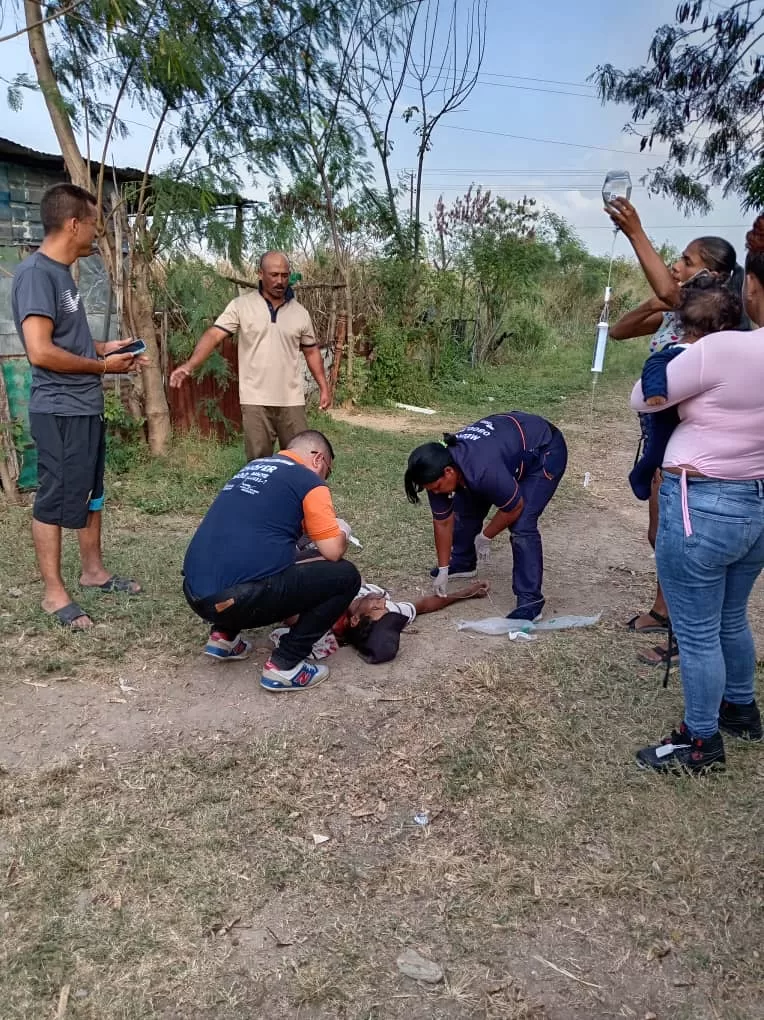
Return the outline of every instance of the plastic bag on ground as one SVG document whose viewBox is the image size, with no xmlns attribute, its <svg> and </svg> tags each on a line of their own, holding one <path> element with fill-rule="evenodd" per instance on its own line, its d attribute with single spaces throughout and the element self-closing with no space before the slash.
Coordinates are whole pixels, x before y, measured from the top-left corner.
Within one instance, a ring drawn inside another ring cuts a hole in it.
<svg viewBox="0 0 764 1020">
<path fill-rule="evenodd" d="M 525 634 L 541 631 L 550 631 L 586 627 L 595 625 L 601 619 L 601 612 L 593 616 L 577 616 L 571 615 L 555 617 L 536 623 L 529 621 L 510 620 L 505 617 L 494 617 L 477 620 L 457 620 L 457 630 L 470 631 L 485 635 L 494 636 Z"/>
</svg>

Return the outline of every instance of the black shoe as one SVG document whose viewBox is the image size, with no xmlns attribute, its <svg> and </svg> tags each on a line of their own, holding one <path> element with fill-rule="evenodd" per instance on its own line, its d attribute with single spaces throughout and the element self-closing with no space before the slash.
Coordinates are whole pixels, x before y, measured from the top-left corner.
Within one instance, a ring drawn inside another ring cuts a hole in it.
<svg viewBox="0 0 764 1020">
<path fill-rule="evenodd" d="M 477 574 L 477 570 L 476 566 L 468 567 L 455 567 L 449 565 L 449 571 L 448 575 L 450 579 L 457 579 L 461 578 L 465 579 L 470 578 L 474 578 Z M 430 570 L 430 576 L 434 578 L 437 577 L 439 568 L 436 566 Z"/>
<path fill-rule="evenodd" d="M 674 731 L 658 745 L 641 749 L 637 754 L 637 764 L 641 769 L 651 768 L 657 771 L 666 772 L 701 774 L 711 769 L 723 770 L 725 765 L 725 755 L 722 737 L 719 732 L 708 738 L 692 737 L 683 722 L 679 731 Z"/>
<path fill-rule="evenodd" d="M 755 700 L 745 705 L 731 703 L 723 700 L 719 712 L 719 726 L 721 730 L 741 739 L 751 741 L 762 741 L 762 725 L 760 712 Z"/>
</svg>

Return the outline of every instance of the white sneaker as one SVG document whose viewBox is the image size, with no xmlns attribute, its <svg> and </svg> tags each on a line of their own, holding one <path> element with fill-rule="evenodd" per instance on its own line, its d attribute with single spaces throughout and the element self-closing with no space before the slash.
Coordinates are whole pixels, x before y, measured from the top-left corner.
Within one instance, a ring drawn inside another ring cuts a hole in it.
<svg viewBox="0 0 764 1020">
<path fill-rule="evenodd" d="M 264 666 L 260 682 L 261 686 L 268 691 L 275 692 L 301 690 L 316 686 L 328 677 L 329 673 L 328 667 L 303 660 L 290 670 L 281 670 L 269 659 Z"/>
</svg>

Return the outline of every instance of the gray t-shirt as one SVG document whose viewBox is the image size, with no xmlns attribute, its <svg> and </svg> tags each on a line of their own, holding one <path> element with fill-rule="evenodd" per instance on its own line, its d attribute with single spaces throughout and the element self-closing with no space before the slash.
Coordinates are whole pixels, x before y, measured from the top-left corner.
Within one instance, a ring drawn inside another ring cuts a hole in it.
<svg viewBox="0 0 764 1020">
<path fill-rule="evenodd" d="M 22 324 L 28 316 L 45 316 L 53 321 L 53 344 L 73 354 L 95 359 L 97 355 L 83 303 L 68 266 L 53 260 L 37 251 L 21 262 L 14 275 L 12 286 L 12 307 L 14 320 L 19 336 L 24 344 Z M 68 416 L 102 414 L 104 406 L 101 376 L 96 374 L 62 373 L 33 366 L 29 412 Z"/>
</svg>

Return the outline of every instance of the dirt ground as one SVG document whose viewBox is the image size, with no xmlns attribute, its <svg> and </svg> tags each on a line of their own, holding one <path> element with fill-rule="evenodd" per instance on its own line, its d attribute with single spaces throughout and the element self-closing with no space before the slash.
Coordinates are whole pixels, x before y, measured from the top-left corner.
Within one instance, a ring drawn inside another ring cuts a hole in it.
<svg viewBox="0 0 764 1020">
<path fill-rule="evenodd" d="M 259 668 L 269 648 L 266 631 L 255 631 L 256 649 L 248 661 L 221 664 L 198 653 L 175 669 L 145 667 L 135 673 L 126 662 L 116 685 L 106 689 L 97 679 L 73 684 L 51 682 L 47 687 L 17 684 L 5 695 L 3 709 L 4 738 L 0 761 L 11 767 L 33 768 L 92 753 L 117 755 L 161 747 L 177 747 L 207 738 L 233 740 L 281 730 L 322 730 L 328 717 L 367 720 L 385 704 L 386 693 L 453 664 L 463 666 L 503 644 L 505 640 L 456 631 L 456 620 L 504 615 L 512 606 L 510 546 L 507 540 L 496 542 L 489 565 L 480 574 L 492 583 L 491 599 L 467 602 L 436 615 L 422 618 L 403 635 L 400 655 L 393 663 L 371 667 L 362 663 L 351 649 L 343 649 L 329 661 L 332 679 L 305 697 L 268 695 L 258 687 Z M 571 451 L 565 485 L 543 518 L 546 616 L 603 614 L 602 626 L 616 629 L 635 612 L 648 606 L 655 563 L 645 539 L 646 507 L 629 497 L 623 481 L 636 441 L 636 429 L 630 416 L 612 420 L 606 407 L 593 425 L 559 420 Z M 436 432 L 460 424 L 455 420 L 422 416 L 403 412 L 337 410 L 333 417 L 382 431 Z M 413 577 L 394 594 L 409 598 L 431 591 L 426 578 Z M 764 637 L 764 599 L 759 585 L 751 603 L 758 638 Z M 632 642 L 635 649 L 656 643 L 655 637 Z M 584 472 L 592 472 L 591 486 L 583 489 Z M 655 677 L 660 671 L 645 666 L 641 674 Z M 386 578 L 367 578 L 384 586 Z"/>
<path fill-rule="evenodd" d="M 7 1015 L 15 1020 L 54 1016 L 72 1020 L 309 1020 L 319 1018 L 434 1020 L 466 1017 L 551 1020 L 755 1020 L 763 1017 L 755 924 L 762 901 L 755 807 L 762 771 L 757 747 L 733 753 L 740 786 L 668 783 L 638 774 L 631 757 L 639 742 L 658 737 L 681 704 L 677 677 L 661 692 L 661 670 L 636 664 L 635 653 L 657 639 L 626 634 L 624 621 L 651 602 L 655 565 L 645 538 L 646 508 L 629 497 L 624 482 L 637 438 L 633 419 L 603 404 L 592 425 L 558 419 L 572 452 L 567 477 L 544 518 L 546 615 L 603 613 L 597 628 L 521 643 L 458 632 L 457 619 L 504 615 L 512 605 L 510 543 L 498 541 L 484 576 L 492 582 L 492 600 L 472 601 L 418 620 L 404 635 L 396 662 L 371 668 L 345 648 L 330 660 L 331 678 L 314 692 L 270 696 L 257 685 L 268 632 L 254 632 L 257 648 L 249 661 L 219 664 L 197 651 L 177 652 L 178 665 L 135 668 L 127 658 L 109 678 L 19 680 L 3 690 L 0 779 L 6 786 L 7 836 L 0 830 L 0 969 L 12 967 Z M 459 422 L 383 413 L 345 415 L 354 425 L 431 434 Z M 444 967 L 445 979 L 431 987 L 398 974 L 396 955 L 411 946 Z M 414 576 L 393 587 L 402 598 L 429 590 L 429 578 Z M 751 603 L 757 640 L 764 638 L 764 599 L 759 585 Z M 431 823 L 422 829 L 411 820 L 416 807 L 427 809 Z M 743 815 L 730 811 L 730 791 Z"/>
</svg>

